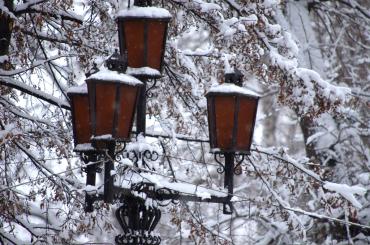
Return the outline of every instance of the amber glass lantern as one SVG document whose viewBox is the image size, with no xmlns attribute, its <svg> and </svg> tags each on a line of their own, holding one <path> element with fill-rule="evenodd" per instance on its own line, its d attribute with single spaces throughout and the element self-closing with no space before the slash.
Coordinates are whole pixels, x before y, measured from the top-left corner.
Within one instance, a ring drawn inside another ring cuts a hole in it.
<svg viewBox="0 0 370 245">
<path fill-rule="evenodd" d="M 88 90 L 91 124 L 92 133 L 94 142 L 105 141 L 127 141 L 130 137 L 139 90 L 143 83 L 131 76 L 108 70 L 101 70 L 86 79 Z"/>
<path fill-rule="evenodd" d="M 128 72 L 134 75 L 142 73 L 149 73 L 153 77 L 159 77 L 163 66 L 163 61 L 167 34 L 168 24 L 171 18 L 171 14 L 166 10 L 162 8 L 150 7 L 140 7 L 134 6 L 130 8 L 120 11 L 117 16 L 116 19 L 118 27 L 120 51 L 121 55 L 127 56 L 128 62 Z M 134 70 L 147 68 L 146 71 L 136 71 Z"/>
<path fill-rule="evenodd" d="M 220 85 L 212 87 L 206 95 L 207 99 L 210 144 L 212 152 L 227 153 L 236 153 L 249 154 L 253 135 L 259 96 L 255 93 L 245 88 L 240 87 L 232 83 L 224 83 Z M 235 77 L 235 74 L 227 74 L 225 80 L 229 81 L 227 79 Z"/>
<path fill-rule="evenodd" d="M 86 85 L 76 87 L 72 87 L 68 89 L 67 94 L 70 99 L 71 103 L 72 119 L 73 129 L 74 141 L 76 148 L 80 148 L 84 145 L 89 144 L 91 135 L 90 125 L 89 104 L 87 89 Z"/>
</svg>

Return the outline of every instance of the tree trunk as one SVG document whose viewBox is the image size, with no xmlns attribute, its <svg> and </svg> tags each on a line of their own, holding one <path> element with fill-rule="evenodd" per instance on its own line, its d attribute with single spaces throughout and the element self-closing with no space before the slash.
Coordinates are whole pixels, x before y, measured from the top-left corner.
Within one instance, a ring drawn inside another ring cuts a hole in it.
<svg viewBox="0 0 370 245">
<path fill-rule="evenodd" d="M 8 53 L 10 42 L 13 25 L 13 19 L 4 11 L 0 10 L 0 56 L 7 55 Z M 11 12 L 13 11 L 13 0 L 5 0 L 4 2 L 4 6 Z"/>
<path fill-rule="evenodd" d="M 314 129 L 314 124 L 312 120 L 309 116 L 303 116 L 300 121 L 300 125 L 303 135 L 306 153 L 306 155 L 311 161 L 315 163 L 320 163 L 317 161 L 319 161 L 318 157 L 314 144 L 307 144 L 308 137 L 309 138 L 314 132 L 313 127 Z"/>
</svg>

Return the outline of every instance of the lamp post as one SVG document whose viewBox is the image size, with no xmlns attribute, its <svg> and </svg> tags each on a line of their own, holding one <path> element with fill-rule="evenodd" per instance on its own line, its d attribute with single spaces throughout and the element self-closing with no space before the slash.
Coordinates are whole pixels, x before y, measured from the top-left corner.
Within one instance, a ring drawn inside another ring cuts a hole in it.
<svg viewBox="0 0 370 245">
<path fill-rule="evenodd" d="M 256 116 L 259 97 L 256 93 L 241 87 L 243 75 L 237 70 L 232 73 L 225 74 L 225 80 L 223 84 L 213 87 L 210 90 L 206 95 L 207 99 L 208 119 L 210 143 L 211 150 L 215 155 L 216 161 L 222 165 L 216 156 L 223 156 L 225 160 L 223 167 L 225 173 L 224 182 L 224 187 L 228 189 L 228 193 L 231 199 L 233 192 L 233 179 L 235 167 L 235 153 L 242 156 L 250 154 L 250 148 L 252 140 Z M 224 209 L 224 213 L 232 213 L 232 207 L 227 208 L 225 204 Z"/>
<path fill-rule="evenodd" d="M 86 195 L 86 211 L 91 212 L 94 200 L 103 200 L 107 203 L 112 203 L 114 199 L 118 199 L 122 205 L 116 212 L 116 216 L 125 234 L 116 236 L 116 244 L 123 245 L 149 244 L 156 245 L 160 244 L 161 238 L 151 234 L 161 217 L 161 211 L 154 205 L 150 205 L 141 198 L 133 196 L 132 191 L 143 194 L 153 202 L 157 200 L 177 200 L 220 203 L 224 203 L 224 214 L 232 213 L 231 199 L 233 192 L 233 177 L 237 167 L 243 160 L 235 162 L 236 156 L 243 156 L 250 153 L 250 147 L 252 139 L 259 96 L 250 91 L 241 87 L 243 75 L 239 72 L 225 74 L 225 83 L 211 88 L 207 95 L 207 101 L 209 132 L 211 150 L 215 155 L 215 159 L 223 167 L 221 172 L 225 172 L 224 187 L 228 189 L 228 196 L 219 196 L 215 195 L 205 199 L 198 196 L 187 195 L 167 188 L 157 189 L 153 183 L 142 182 L 132 184 L 130 190 L 114 187 L 112 173 L 116 152 L 116 142 L 129 142 L 136 109 L 136 124 L 137 132 L 145 135 L 146 127 L 146 84 L 148 80 L 160 78 L 163 65 L 163 60 L 168 26 L 171 16 L 167 10 L 151 7 L 151 1 L 136 0 L 134 6 L 119 13 L 117 19 L 120 53 L 116 52 L 107 60 L 106 65 L 109 69 L 103 69 L 92 74 L 86 79 L 87 86 L 72 89 L 67 93 L 71 99 L 73 130 L 76 151 L 87 157 L 83 158 L 85 163 L 95 162 L 99 159 L 104 159 L 104 196 L 93 197 Z M 139 155 L 152 161 L 158 159 L 158 153 L 146 150 L 137 154 L 133 165 L 138 166 Z M 99 170 L 95 164 L 87 167 L 87 185 L 95 185 L 95 172 Z M 225 164 L 221 162 L 217 157 L 225 157 Z"/>
<path fill-rule="evenodd" d="M 70 99 L 71 103 L 72 117 L 73 135 L 74 137 L 75 151 L 79 152 L 84 155 L 83 159 L 86 164 L 92 161 L 96 161 L 95 149 L 91 146 L 90 141 L 91 133 L 90 128 L 90 124 L 89 107 L 87 89 L 86 84 L 78 87 L 73 87 L 68 90 L 67 94 Z M 90 185 L 93 186 L 95 185 L 95 175 L 96 167 L 93 165 L 88 165 L 85 170 L 87 175 L 86 182 L 86 186 Z M 85 212 L 92 212 L 92 206 L 93 200 L 90 195 L 86 195 L 85 200 Z"/>
<path fill-rule="evenodd" d="M 151 1 L 145 0 L 136 0 L 133 7 L 120 11 L 116 18 L 118 28 L 120 52 L 122 56 L 127 57 L 127 69 L 126 73 L 134 76 L 140 79 L 144 84 L 139 95 L 139 101 L 137 109 L 137 131 L 145 135 L 146 122 L 145 124 L 146 104 L 146 90 L 147 80 L 161 77 L 161 73 L 163 66 L 163 61 L 168 28 L 168 24 L 171 19 L 171 15 L 166 9 L 151 7 Z"/>
</svg>

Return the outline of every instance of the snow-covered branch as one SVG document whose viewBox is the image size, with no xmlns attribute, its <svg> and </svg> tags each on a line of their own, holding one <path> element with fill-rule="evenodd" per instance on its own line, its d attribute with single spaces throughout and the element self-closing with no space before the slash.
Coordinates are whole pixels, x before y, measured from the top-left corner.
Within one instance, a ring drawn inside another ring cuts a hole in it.
<svg viewBox="0 0 370 245">
<path fill-rule="evenodd" d="M 70 106 L 68 102 L 57 98 L 53 96 L 42 91 L 36 89 L 27 85 L 23 84 L 16 80 L 12 78 L 8 77 L 0 76 L 0 84 L 16 89 L 30 95 L 40 99 L 49 103 L 56 106 L 60 107 L 64 109 L 70 110 Z"/>
</svg>

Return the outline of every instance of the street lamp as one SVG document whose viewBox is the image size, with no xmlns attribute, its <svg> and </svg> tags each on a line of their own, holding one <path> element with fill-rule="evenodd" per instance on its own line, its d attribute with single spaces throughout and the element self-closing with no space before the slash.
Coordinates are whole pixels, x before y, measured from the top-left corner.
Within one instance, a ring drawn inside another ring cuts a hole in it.
<svg viewBox="0 0 370 245">
<path fill-rule="evenodd" d="M 119 141 L 129 141 L 134 117 L 137 98 L 139 90 L 143 83 L 131 76 L 114 71 L 108 70 L 101 70 L 86 79 L 88 90 L 92 135 L 92 139 L 97 148 L 106 147 L 104 142 Z"/>
<path fill-rule="evenodd" d="M 236 84 L 240 84 L 243 76 L 238 72 L 225 74 L 225 83 L 212 87 L 206 95 L 207 99 L 210 145 L 213 152 L 250 154 L 250 148 L 252 140 L 256 116 L 259 97 L 257 94 L 245 88 L 240 87 Z"/>
<path fill-rule="evenodd" d="M 159 77 L 163 66 L 163 60 L 167 35 L 168 24 L 171 19 L 171 14 L 166 9 L 147 6 L 149 4 L 150 6 L 150 1 L 140 1 L 136 0 L 135 5 L 130 8 L 120 11 L 117 16 L 116 19 L 118 27 L 120 51 L 121 55 L 127 55 L 128 63 L 128 73 L 132 75 L 139 75 L 144 73 L 152 78 Z M 137 7 L 139 6 L 145 6 L 147 7 Z"/>
<path fill-rule="evenodd" d="M 243 75 L 237 70 L 234 72 L 225 74 L 225 80 L 223 84 L 212 87 L 206 95 L 207 99 L 209 134 L 211 151 L 215 154 L 215 159 L 222 167 L 221 172 L 225 172 L 224 181 L 224 187 L 228 189 L 228 193 L 230 200 L 233 193 L 233 179 L 234 173 L 241 174 L 241 171 L 237 171 L 236 167 L 241 163 L 245 155 L 249 155 L 253 134 L 256 117 L 259 96 L 255 93 L 245 88 L 241 88 Z M 225 214 L 232 213 L 232 207 L 229 203 L 225 203 L 223 211 Z M 235 168 L 235 154 L 241 155 L 242 159 Z M 224 166 L 216 157 L 221 155 L 225 160 Z"/>
<path fill-rule="evenodd" d="M 68 89 L 67 94 L 71 101 L 71 105 L 73 132 L 75 146 L 82 146 L 90 143 L 91 132 L 90 129 L 90 123 L 89 108 L 87 88 L 85 84 L 80 86 L 72 87 Z"/>
<path fill-rule="evenodd" d="M 125 245 L 147 244 L 156 245 L 160 243 L 160 237 L 151 235 L 161 216 L 160 210 L 154 205 L 148 205 L 147 201 L 131 193 L 134 191 L 152 200 L 177 200 L 220 203 L 224 203 L 224 214 L 232 213 L 231 199 L 233 192 L 233 175 L 236 171 L 234 166 L 235 156 L 250 154 L 250 147 L 253 134 L 258 102 L 258 95 L 242 87 L 242 76 L 240 72 L 229 73 L 225 75 L 225 83 L 211 88 L 207 95 L 208 117 L 211 151 L 215 153 L 215 160 L 222 165 L 225 174 L 224 185 L 228 190 L 228 196 L 212 196 L 208 199 L 204 199 L 197 196 L 185 195 L 165 187 L 161 193 L 152 182 L 132 183 L 130 190 L 113 186 L 112 170 L 114 170 L 113 162 L 118 154 L 115 149 L 117 141 L 129 141 L 136 108 L 136 124 L 137 132 L 145 134 L 146 98 L 146 83 L 148 79 L 160 78 L 162 70 L 168 24 L 172 17 L 166 9 L 150 7 L 152 0 L 135 0 L 135 6 L 120 12 L 117 17 L 120 47 L 120 55 L 117 50 L 106 62 L 108 69 L 103 69 L 89 76 L 86 80 L 87 86 L 73 90 L 68 93 L 72 102 L 72 116 L 74 128 L 75 144 L 85 144 L 91 142 L 95 161 L 98 157 L 104 160 L 104 197 L 86 197 L 86 211 L 92 211 L 92 202 L 103 199 L 107 203 L 112 203 L 113 199 L 119 199 L 122 205 L 116 212 L 116 216 L 125 234 L 116 236 L 116 244 Z M 154 161 L 158 153 L 144 152 L 135 152 L 134 166 L 138 166 L 140 156 Z M 88 176 L 86 184 L 95 184 L 95 173 Z M 217 155 L 225 157 L 225 165 L 217 160 Z M 121 154 L 131 152 L 124 148 Z"/>
</svg>

